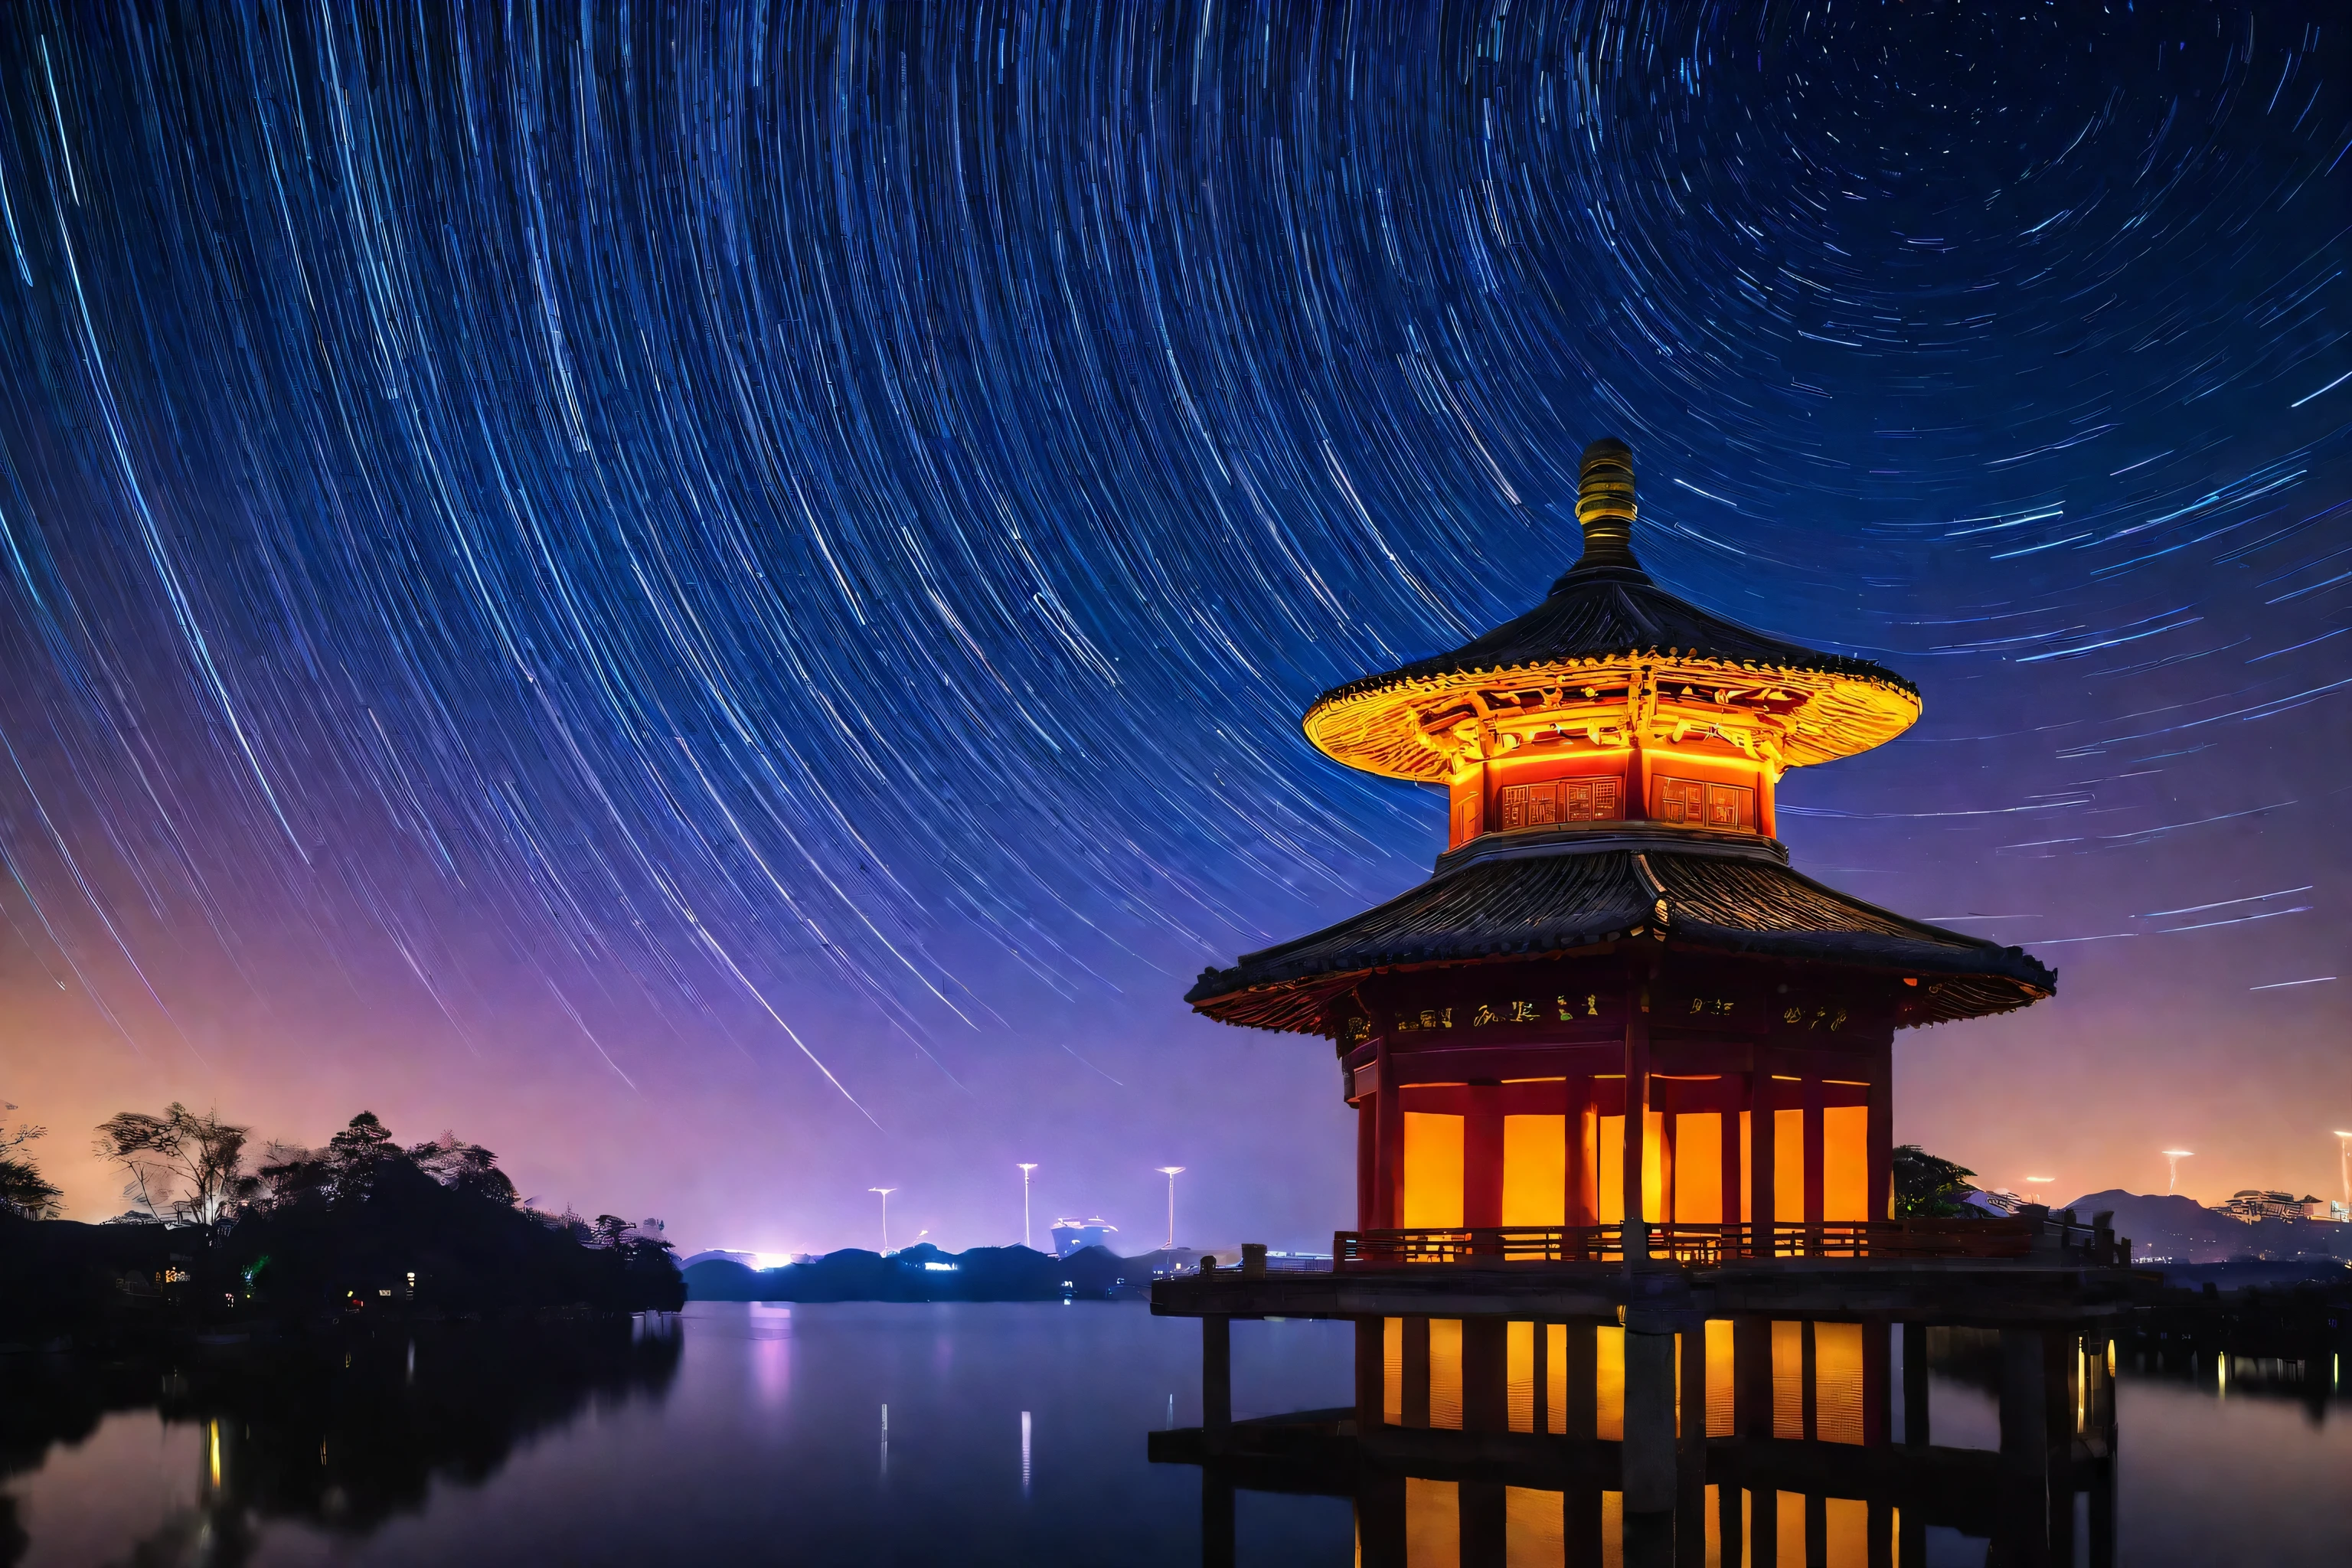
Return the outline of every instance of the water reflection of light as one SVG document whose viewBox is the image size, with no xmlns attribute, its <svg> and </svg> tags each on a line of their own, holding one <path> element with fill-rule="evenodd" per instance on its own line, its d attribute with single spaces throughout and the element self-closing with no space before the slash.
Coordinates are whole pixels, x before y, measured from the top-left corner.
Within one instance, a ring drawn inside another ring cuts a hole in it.
<svg viewBox="0 0 2352 1568">
<path fill-rule="evenodd" d="M 1032 1426 L 1032 1413 L 1024 1410 L 1021 1414 L 1021 1489 L 1024 1500 L 1030 1496 L 1032 1477 L 1031 1450 Z"/>
<path fill-rule="evenodd" d="M 790 1309 L 754 1302 L 750 1305 L 750 1350 L 752 1383 L 762 1405 L 782 1407 L 788 1396 L 791 1353 Z"/>
<path fill-rule="evenodd" d="M 888 1473 L 889 1444 L 889 1419 L 887 1404 L 884 1403 L 880 1407 L 879 1472 L 881 1479 L 887 1480 Z"/>
<path fill-rule="evenodd" d="M 219 1421 L 215 1420 L 208 1423 L 209 1458 L 210 1487 L 216 1491 L 221 1486 L 223 1476 L 222 1444 Z"/>
</svg>

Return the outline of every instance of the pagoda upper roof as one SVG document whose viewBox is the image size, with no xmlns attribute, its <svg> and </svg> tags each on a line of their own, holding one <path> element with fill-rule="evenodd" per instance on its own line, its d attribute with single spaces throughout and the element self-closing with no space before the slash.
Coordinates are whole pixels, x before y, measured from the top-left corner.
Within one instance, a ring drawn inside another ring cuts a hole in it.
<svg viewBox="0 0 2352 1568">
<path fill-rule="evenodd" d="M 2009 1011 L 2053 994 L 2056 973 L 2021 950 L 1911 920 L 1825 886 L 1788 868 L 1785 848 L 1770 840 L 1630 823 L 1615 829 L 1540 828 L 1486 836 L 1442 857 L 1432 879 L 1381 905 L 1309 935 L 1244 956 L 1230 969 L 1205 968 L 1185 1000 L 1220 1021 L 1286 1031 L 1317 1032 L 1327 1002 L 1378 970 L 1515 959 L 1539 959 L 1595 951 L 1664 930 L 1665 946 L 1916 977 L 1920 984 L 1901 1022 L 1920 1025 Z"/>
<path fill-rule="evenodd" d="M 1503 710 L 1518 718 L 1554 718 L 1576 727 L 1593 721 L 1596 703 L 1638 715 L 1643 702 L 1681 688 L 1725 716 L 1756 722 L 1783 767 L 1825 762 L 1878 745 L 1910 726 L 1921 709 L 1914 684 L 1871 660 L 1816 650 L 1757 631 L 1700 608 L 1656 585 L 1633 556 L 1632 454 L 1620 443 L 1604 440 L 1587 450 L 1579 510 L 1585 529 L 1585 552 L 1535 607 L 1457 647 L 1327 690 L 1307 710 L 1303 725 L 1311 741 L 1336 760 L 1389 776 L 1433 780 L 1445 776 L 1455 751 L 1445 727 L 1460 719 L 1488 720 Z"/>
<path fill-rule="evenodd" d="M 1760 669 L 1814 672 L 1883 685 L 1917 697 L 1914 683 L 1870 660 L 1820 651 L 1769 636 L 1706 611 L 1661 588 L 1639 567 L 1578 567 L 1562 574 L 1537 606 L 1455 648 L 1329 689 L 1317 700 L 1317 707 L 1363 692 L 1428 678 L 1460 673 L 1487 674 L 1644 655 Z"/>
</svg>

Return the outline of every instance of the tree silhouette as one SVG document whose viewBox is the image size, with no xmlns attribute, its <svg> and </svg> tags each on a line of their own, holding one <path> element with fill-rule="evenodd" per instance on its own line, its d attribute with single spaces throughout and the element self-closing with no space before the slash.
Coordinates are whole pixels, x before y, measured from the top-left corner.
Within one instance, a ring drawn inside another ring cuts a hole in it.
<svg viewBox="0 0 2352 1568">
<path fill-rule="evenodd" d="M 131 1111 L 119 1112 L 97 1128 L 96 1152 L 122 1167 L 129 1177 L 122 1194 L 153 1219 L 163 1220 L 167 1210 L 184 1222 L 213 1230 L 230 1204 L 245 1194 L 250 1180 L 243 1173 L 244 1149 L 250 1129 L 222 1122 L 215 1110 L 197 1115 L 175 1101 L 161 1115 Z"/>
<path fill-rule="evenodd" d="M 1895 1186 L 1895 1213 L 1898 1217 L 1962 1217 L 1973 1212 L 1963 1202 L 1974 1190 L 1974 1172 L 1948 1160 L 1928 1154 L 1918 1144 L 1897 1145 L 1893 1152 L 1892 1163 Z"/>
</svg>

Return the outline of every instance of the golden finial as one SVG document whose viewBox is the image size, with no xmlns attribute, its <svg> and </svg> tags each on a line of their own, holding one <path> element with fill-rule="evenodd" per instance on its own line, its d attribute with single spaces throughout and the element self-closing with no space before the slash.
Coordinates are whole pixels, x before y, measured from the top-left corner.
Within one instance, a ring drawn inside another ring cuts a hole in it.
<svg viewBox="0 0 2352 1568">
<path fill-rule="evenodd" d="M 1584 533 L 1584 550 L 1576 568 L 1618 567 L 1639 568 L 1630 546 L 1631 529 L 1637 514 L 1631 448 L 1620 439 L 1605 437 L 1590 445 L 1581 457 L 1577 515 Z"/>
</svg>

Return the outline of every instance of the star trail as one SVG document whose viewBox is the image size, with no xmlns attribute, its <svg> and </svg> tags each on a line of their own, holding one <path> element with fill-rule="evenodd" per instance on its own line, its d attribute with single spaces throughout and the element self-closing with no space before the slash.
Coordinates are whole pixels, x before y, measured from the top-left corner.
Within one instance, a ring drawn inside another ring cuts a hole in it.
<svg viewBox="0 0 2352 1568">
<path fill-rule="evenodd" d="M 2352 29 L 2325 6 L 1258 5 L 457 7 L 19 5 L 0 19 L 0 627 L 5 1095 L 58 1127 L 183 1095 L 299 1138 L 368 1102 L 484 1139 L 586 1205 L 650 1188 L 704 1239 L 813 1245 L 864 1222 L 864 1186 L 908 1173 L 908 1214 L 998 1240 L 1003 1217 L 949 1174 L 1034 1158 L 1076 1205 L 1150 1212 L 1157 1160 L 1190 1162 L 1208 1222 L 1310 1237 L 1338 1214 L 1344 1116 L 1313 1042 L 1213 1037 L 1177 1000 L 1195 972 L 1403 889 L 1444 844 L 1444 798 L 1324 762 L 1297 723 L 1318 691 L 1453 644 L 1531 605 L 1574 554 L 1577 455 L 1603 433 L 1635 447 L 1643 564 L 1673 592 L 1775 635 L 1881 660 L 1920 684 L 1927 717 L 1900 742 L 1785 784 L 1785 829 L 1801 868 L 1858 894 L 2042 952 L 2065 972 L 2058 1002 L 2011 1020 L 1900 1040 L 1914 1137 L 1979 1166 L 2148 1189 L 2160 1147 L 2187 1140 L 2221 1189 L 2328 1182 L 2351 1088 L 2341 970 L 2352 727 Z M 749 1159 L 767 1198 L 677 1172 L 698 1125 L 791 1145 Z M 669 1145 L 599 1157 L 552 1150 L 572 1118 Z M 105 1212 L 96 1170 L 72 1176 L 77 1218 Z"/>
</svg>

